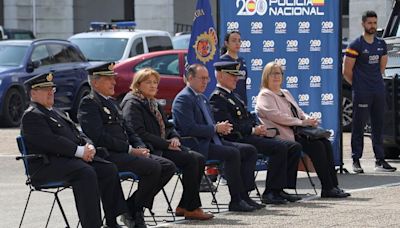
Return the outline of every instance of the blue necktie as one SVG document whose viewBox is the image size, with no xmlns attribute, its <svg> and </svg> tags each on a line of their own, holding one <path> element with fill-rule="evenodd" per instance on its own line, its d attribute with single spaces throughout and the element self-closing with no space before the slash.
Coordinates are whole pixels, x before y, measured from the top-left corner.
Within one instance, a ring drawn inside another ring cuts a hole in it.
<svg viewBox="0 0 400 228">
<path fill-rule="evenodd" d="M 213 125 L 214 127 L 214 123 L 211 117 L 211 114 L 209 110 L 206 106 L 206 99 L 204 95 L 202 94 L 201 94 L 196 97 L 198 97 L 198 101 L 202 112 L 203 112 L 204 117 L 208 125 Z M 222 143 L 219 137 L 216 133 L 214 133 L 213 138 L 214 143 L 218 145 L 222 145 Z"/>
</svg>

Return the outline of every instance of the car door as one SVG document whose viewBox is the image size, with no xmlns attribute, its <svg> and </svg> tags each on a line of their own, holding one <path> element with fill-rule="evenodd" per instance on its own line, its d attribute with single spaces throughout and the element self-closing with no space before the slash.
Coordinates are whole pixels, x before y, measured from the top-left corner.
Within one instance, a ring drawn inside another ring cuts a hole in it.
<svg viewBox="0 0 400 228">
<path fill-rule="evenodd" d="M 87 80 L 87 73 L 85 69 L 85 62 L 77 52 L 76 54 L 76 50 L 73 46 L 66 43 L 53 43 L 47 45 L 50 53 L 53 59 L 53 64 L 51 69 L 55 71 L 55 82 L 57 86 L 57 90 L 55 98 L 55 106 L 62 109 L 69 110 L 73 106 L 75 97 L 78 92 L 83 82 Z"/>
</svg>

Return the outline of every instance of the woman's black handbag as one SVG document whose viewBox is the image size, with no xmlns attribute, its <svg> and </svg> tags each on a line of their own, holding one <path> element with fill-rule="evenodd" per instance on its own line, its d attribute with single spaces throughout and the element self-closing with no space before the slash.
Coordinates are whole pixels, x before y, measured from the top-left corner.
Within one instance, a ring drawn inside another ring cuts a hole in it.
<svg viewBox="0 0 400 228">
<path fill-rule="evenodd" d="M 296 136 L 308 139 L 309 140 L 316 140 L 325 138 L 327 139 L 331 136 L 331 132 L 327 130 L 320 127 L 313 127 L 309 126 L 307 127 L 303 127 L 297 126 L 295 132 Z"/>
</svg>

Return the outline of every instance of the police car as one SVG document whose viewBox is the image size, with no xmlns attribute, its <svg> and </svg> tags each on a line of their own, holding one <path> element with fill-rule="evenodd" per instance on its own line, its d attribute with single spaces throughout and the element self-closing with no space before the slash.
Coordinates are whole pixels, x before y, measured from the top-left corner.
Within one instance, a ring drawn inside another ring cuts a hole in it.
<svg viewBox="0 0 400 228">
<path fill-rule="evenodd" d="M 94 61 L 107 62 L 114 61 L 118 62 L 137 55 L 150 52 L 173 49 L 170 35 L 167 31 L 153 30 L 135 30 L 136 22 L 118 22 L 114 23 L 98 22 L 92 22 L 90 26 L 90 30 L 87 32 L 77 34 L 70 37 L 69 40 L 78 46 L 89 61 Z"/>
</svg>

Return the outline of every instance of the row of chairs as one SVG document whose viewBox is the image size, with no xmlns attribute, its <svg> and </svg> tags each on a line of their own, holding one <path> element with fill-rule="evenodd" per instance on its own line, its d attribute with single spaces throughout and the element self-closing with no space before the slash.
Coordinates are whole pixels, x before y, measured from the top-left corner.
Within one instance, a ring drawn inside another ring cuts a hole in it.
<svg viewBox="0 0 400 228">
<path fill-rule="evenodd" d="M 28 159 L 43 159 L 42 155 L 38 154 L 29 154 L 26 147 L 22 136 L 17 136 L 17 143 L 21 155 L 16 158 L 18 160 L 23 160 L 25 171 L 27 177 L 26 184 L 29 188 L 29 192 L 19 226 L 20 227 L 22 226 L 32 192 L 37 191 L 55 195 L 52 204 L 46 223 L 45 227 L 48 227 L 49 222 L 56 202 L 57 203 L 67 228 L 71 227 L 69 223 L 59 198 L 59 193 L 70 188 L 71 185 L 67 182 L 50 182 L 43 184 L 36 184 L 32 182 L 28 169 Z M 171 203 L 175 194 L 179 182 L 182 182 L 182 173 L 179 169 L 176 173 L 177 177 L 172 193 L 169 197 L 163 187 L 162 192 L 167 204 L 167 212 L 172 220 L 163 219 L 162 221 L 175 221 L 176 219 Z M 126 181 L 131 182 L 129 189 L 128 196 L 133 192 L 134 183 L 139 181 L 140 177 L 131 172 L 120 172 L 119 175 L 121 182 Z M 205 176 L 212 199 L 211 205 L 216 207 L 214 208 L 202 208 L 205 209 L 213 209 L 218 214 L 221 210 L 221 203 L 218 203 L 216 196 L 217 190 L 212 190 L 212 183 L 210 179 Z M 258 172 L 267 170 L 268 166 L 268 157 L 260 155 L 256 165 L 256 170 L 255 175 L 257 176 Z M 304 156 L 302 156 L 302 163 L 308 176 L 309 181 L 317 195 L 315 185 L 310 177 L 308 167 Z M 220 167 L 221 163 L 217 160 L 208 160 L 206 163 L 206 167 Z M 157 224 L 156 215 L 151 211 L 149 212 L 156 226 Z M 256 193 L 258 197 L 262 197 L 259 190 L 256 186 Z M 217 179 L 217 189 L 221 180 Z M 167 216 L 158 216 L 162 218 Z M 77 228 L 79 225 L 78 221 Z"/>
</svg>

